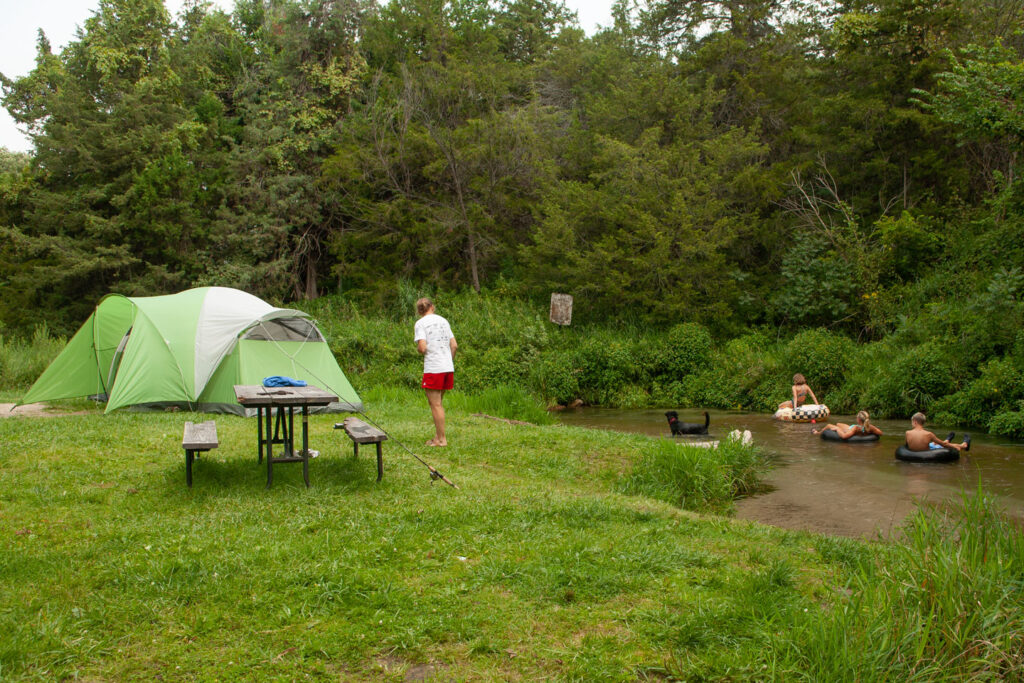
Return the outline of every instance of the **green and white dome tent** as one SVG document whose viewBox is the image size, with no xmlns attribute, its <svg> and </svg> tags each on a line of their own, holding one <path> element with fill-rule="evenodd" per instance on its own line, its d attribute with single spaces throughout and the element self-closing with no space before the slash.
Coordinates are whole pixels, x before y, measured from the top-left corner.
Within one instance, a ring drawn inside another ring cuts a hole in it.
<svg viewBox="0 0 1024 683">
<path fill-rule="evenodd" d="M 341 401 L 326 408 L 333 412 L 362 410 L 362 402 L 343 373 L 316 324 L 302 311 L 277 308 L 246 292 L 224 287 L 202 287 L 171 295 L 147 297 L 127 297 L 113 293 L 103 298 L 85 323 L 24 396 L 18 405 L 50 400 L 91 396 L 107 396 L 106 413 L 122 407 L 158 409 L 174 406 L 198 411 L 248 414 L 237 402 L 232 387 L 237 384 L 260 384 L 265 376 L 285 375 L 336 393 Z"/>
</svg>

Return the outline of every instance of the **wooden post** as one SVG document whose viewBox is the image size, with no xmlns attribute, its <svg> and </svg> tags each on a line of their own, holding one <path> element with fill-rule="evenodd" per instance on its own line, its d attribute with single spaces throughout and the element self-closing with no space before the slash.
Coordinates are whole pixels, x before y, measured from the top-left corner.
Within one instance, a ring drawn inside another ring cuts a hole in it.
<svg viewBox="0 0 1024 683">
<path fill-rule="evenodd" d="M 571 323 L 573 299 L 571 295 L 556 293 L 551 293 L 550 320 L 551 322 L 561 326 L 567 326 Z"/>
</svg>

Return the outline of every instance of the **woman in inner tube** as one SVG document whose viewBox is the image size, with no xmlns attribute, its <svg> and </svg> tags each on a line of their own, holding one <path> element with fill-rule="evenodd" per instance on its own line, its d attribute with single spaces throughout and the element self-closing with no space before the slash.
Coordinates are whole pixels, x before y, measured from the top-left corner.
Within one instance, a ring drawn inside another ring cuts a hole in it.
<svg viewBox="0 0 1024 683">
<path fill-rule="evenodd" d="M 808 393 L 812 399 L 814 404 L 818 404 L 818 401 L 814 393 L 807 384 L 803 375 L 798 373 L 793 376 L 792 397 L 792 401 L 786 401 L 778 405 L 778 409 L 782 409 L 786 408 L 795 409 L 805 403 Z"/>
<path fill-rule="evenodd" d="M 861 410 L 856 414 L 856 425 L 848 425 L 843 423 L 831 424 L 827 424 L 820 429 L 811 430 L 813 434 L 819 434 L 825 431 L 831 430 L 836 432 L 844 441 L 854 436 L 862 436 L 874 435 L 879 437 L 884 433 L 877 426 L 870 424 L 869 415 L 867 411 Z"/>
</svg>

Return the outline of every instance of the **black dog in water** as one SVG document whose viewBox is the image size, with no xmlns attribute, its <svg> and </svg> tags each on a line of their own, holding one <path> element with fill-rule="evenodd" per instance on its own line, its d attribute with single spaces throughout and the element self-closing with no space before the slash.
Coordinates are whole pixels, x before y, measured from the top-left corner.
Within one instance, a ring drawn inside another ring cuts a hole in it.
<svg viewBox="0 0 1024 683">
<path fill-rule="evenodd" d="M 676 411 L 667 411 L 665 414 L 673 436 L 684 435 L 707 435 L 710 421 L 709 415 L 707 411 L 702 411 L 705 418 L 705 424 L 680 422 Z"/>
</svg>

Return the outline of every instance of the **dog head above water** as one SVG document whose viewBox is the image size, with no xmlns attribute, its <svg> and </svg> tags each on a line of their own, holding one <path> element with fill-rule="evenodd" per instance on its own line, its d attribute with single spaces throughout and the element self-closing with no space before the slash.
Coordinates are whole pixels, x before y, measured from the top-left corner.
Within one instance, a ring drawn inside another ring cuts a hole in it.
<svg viewBox="0 0 1024 683">
<path fill-rule="evenodd" d="M 665 415 L 669 422 L 670 423 L 674 422 L 678 420 L 678 411 L 665 411 Z"/>
</svg>

